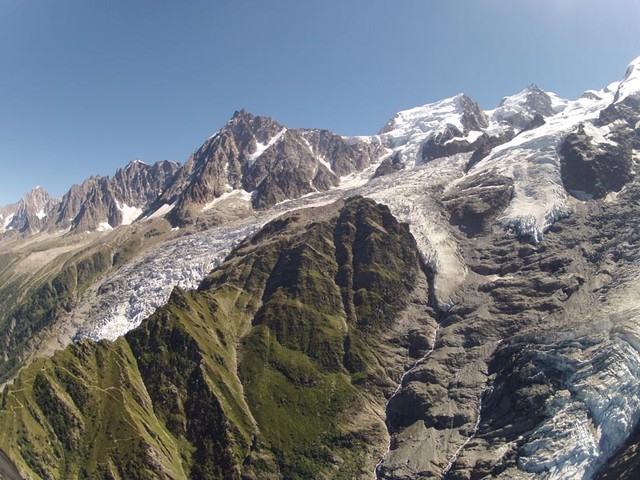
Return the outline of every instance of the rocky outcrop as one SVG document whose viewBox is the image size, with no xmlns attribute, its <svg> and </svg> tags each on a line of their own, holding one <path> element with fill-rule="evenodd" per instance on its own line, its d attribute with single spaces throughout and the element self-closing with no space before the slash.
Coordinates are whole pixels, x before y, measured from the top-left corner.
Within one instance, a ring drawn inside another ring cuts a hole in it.
<svg viewBox="0 0 640 480">
<path fill-rule="evenodd" d="M 596 140 L 585 131 L 585 127 L 581 126 L 578 131 L 567 136 L 562 145 L 560 151 L 562 156 L 561 167 L 562 180 L 567 190 L 580 198 L 590 197 L 601 198 L 611 192 L 618 192 L 632 178 L 632 150 L 629 144 L 628 136 L 621 131 L 614 135 L 609 135 L 606 140 L 600 141 Z"/>
<path fill-rule="evenodd" d="M 144 209 L 154 201 L 168 186 L 172 181 L 179 168 L 178 163 L 167 161 L 161 161 L 148 165 L 139 160 L 135 160 L 124 168 L 118 169 L 111 180 L 115 197 L 120 203 Z"/>
<path fill-rule="evenodd" d="M 396 172 L 400 171 L 403 167 L 399 155 L 394 155 L 391 157 L 385 157 L 377 168 L 372 178 L 376 178 Z"/>
<path fill-rule="evenodd" d="M 513 194 L 513 182 L 507 177 L 485 174 L 485 175 L 461 181 L 443 196 L 443 201 L 451 215 L 450 222 L 458 227 L 470 237 L 487 234 L 492 224 L 508 205 Z"/>
<path fill-rule="evenodd" d="M 296 198 L 314 191 L 324 191 L 338 185 L 339 179 L 330 169 L 330 163 L 320 163 L 309 144 L 295 132 L 286 131 L 281 138 L 273 147 L 266 150 L 248 169 L 243 182 L 246 191 L 255 192 L 252 200 L 254 208 L 268 208 L 285 199 Z"/>
<path fill-rule="evenodd" d="M 477 164 L 490 154 L 493 149 L 498 146 L 508 142 L 515 136 L 514 130 L 507 129 L 503 134 L 490 136 L 484 133 L 473 143 L 473 152 L 466 165 L 465 166 L 465 172 L 467 172 L 473 168 Z"/>
</svg>

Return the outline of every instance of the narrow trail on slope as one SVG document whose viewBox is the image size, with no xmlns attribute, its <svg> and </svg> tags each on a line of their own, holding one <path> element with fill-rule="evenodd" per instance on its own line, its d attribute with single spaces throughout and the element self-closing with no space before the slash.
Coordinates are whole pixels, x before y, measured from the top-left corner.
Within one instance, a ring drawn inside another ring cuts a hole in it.
<svg viewBox="0 0 640 480">
<path fill-rule="evenodd" d="M 403 385 L 404 380 L 408 374 L 409 374 L 426 361 L 433 352 L 435 348 L 440 328 L 440 324 L 436 322 L 436 327 L 434 331 L 431 347 L 425 354 L 425 355 L 416 361 L 412 366 L 412 367 L 403 373 L 394 392 L 387 401 L 385 408 L 385 413 L 388 420 L 388 408 L 390 403 L 393 399 L 400 391 Z M 387 450 L 380 460 L 376 465 L 374 469 L 374 476 L 375 480 L 379 480 L 378 473 L 380 468 L 391 450 L 391 434 L 389 431 L 389 442 Z M 390 428 L 387 420 L 387 431 Z"/>
</svg>

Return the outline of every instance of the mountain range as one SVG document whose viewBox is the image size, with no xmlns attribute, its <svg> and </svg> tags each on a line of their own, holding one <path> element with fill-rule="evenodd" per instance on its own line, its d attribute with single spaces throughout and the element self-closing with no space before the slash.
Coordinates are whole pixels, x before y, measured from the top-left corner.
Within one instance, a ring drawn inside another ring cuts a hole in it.
<svg viewBox="0 0 640 480">
<path fill-rule="evenodd" d="M 5 384 L 0 399 L 0 474 L 10 478 L 180 478 L 573 479 L 636 478 L 640 473 L 640 299 L 636 278 L 640 268 L 640 179 L 640 58 L 631 62 L 621 80 L 570 101 L 531 85 L 486 111 L 465 94 L 397 113 L 376 135 L 347 138 L 326 130 L 288 128 L 271 119 L 239 110 L 183 164 L 166 161 L 148 165 L 136 159 L 110 177 L 92 177 L 55 200 L 38 186 L 18 202 L 0 209 L 0 378 Z"/>
</svg>

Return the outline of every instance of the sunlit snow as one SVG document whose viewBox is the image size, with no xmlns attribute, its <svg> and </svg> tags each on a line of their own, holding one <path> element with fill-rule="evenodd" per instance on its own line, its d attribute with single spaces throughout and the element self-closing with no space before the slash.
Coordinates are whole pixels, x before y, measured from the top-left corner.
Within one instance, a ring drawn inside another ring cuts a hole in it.
<svg viewBox="0 0 640 480">
<path fill-rule="evenodd" d="M 135 207 L 131 207 L 124 203 L 121 205 L 117 202 L 117 207 L 122 214 L 122 221 L 121 225 L 129 225 L 135 221 L 143 212 L 142 208 Z"/>
<path fill-rule="evenodd" d="M 419 153 L 423 143 L 449 127 L 456 127 L 461 133 L 464 129 L 461 119 L 463 112 L 463 93 L 454 97 L 430 104 L 398 112 L 383 129 L 379 136 L 383 142 L 387 142 L 407 165 L 414 166 L 420 162 Z"/>
<path fill-rule="evenodd" d="M 284 128 L 273 137 L 265 144 L 257 142 L 257 146 L 255 151 L 251 154 L 247 160 L 248 164 L 250 165 L 254 163 L 256 159 L 260 157 L 265 151 L 279 141 L 288 129 Z"/>
<path fill-rule="evenodd" d="M 638 96 L 640 93 L 640 57 L 636 57 L 627 67 L 625 75 L 623 79 L 618 86 L 615 100 L 616 103 L 621 102 L 629 96 Z"/>
<path fill-rule="evenodd" d="M 6 231 L 9 226 L 13 220 L 14 216 L 15 218 L 15 213 L 13 213 L 6 217 L 5 221 L 4 219 L 3 228 L 3 232 Z"/>
<path fill-rule="evenodd" d="M 109 221 L 105 221 L 98 224 L 96 231 L 101 232 L 113 230 L 113 227 L 107 222 Z"/>
<path fill-rule="evenodd" d="M 239 200 L 250 204 L 251 198 L 251 194 L 242 189 L 237 189 L 233 190 L 231 186 L 227 184 L 227 191 L 220 196 L 207 203 L 202 207 L 202 211 L 207 211 L 211 209 L 217 205 L 225 201 L 233 199 L 234 200 Z"/>
<path fill-rule="evenodd" d="M 160 217 L 170 212 L 175 207 L 175 203 L 173 204 L 164 204 L 145 218 L 155 218 Z"/>
</svg>

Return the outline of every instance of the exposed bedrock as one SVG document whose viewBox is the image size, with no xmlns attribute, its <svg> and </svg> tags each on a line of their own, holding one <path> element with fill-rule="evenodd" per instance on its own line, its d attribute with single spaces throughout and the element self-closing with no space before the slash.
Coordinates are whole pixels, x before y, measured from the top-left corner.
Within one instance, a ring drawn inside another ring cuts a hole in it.
<svg viewBox="0 0 640 480">
<path fill-rule="evenodd" d="M 638 469 L 640 398 L 640 315 L 632 301 L 640 292 L 634 280 L 640 270 L 640 233 L 634 227 L 640 216 L 635 206 L 640 198 L 640 186 L 632 180 L 613 203 L 589 202 L 552 227 L 541 244 L 529 245 L 496 229 L 471 238 L 461 229 L 458 238 L 470 274 L 454 295 L 454 304 L 448 312 L 441 312 L 434 350 L 426 359 L 404 376 L 400 390 L 394 394 L 387 408 L 387 422 L 392 435 L 391 448 L 378 470 L 379 479 L 467 479 L 490 478 L 513 479 L 548 479 L 633 478 Z"/>
<path fill-rule="evenodd" d="M 470 237 L 486 233 L 492 223 L 508 205 L 513 195 L 513 181 L 507 177 L 485 173 L 462 181 L 444 194 L 443 201 L 450 213 L 450 223 L 456 225 Z"/>
<path fill-rule="evenodd" d="M 565 188 L 571 193 L 581 199 L 592 197 L 601 198 L 612 192 L 617 192 L 631 179 L 633 162 L 629 134 L 622 129 L 613 139 L 597 142 L 586 132 L 584 126 L 581 126 L 578 131 L 567 136 L 560 149 L 561 157 L 561 175 Z"/>
</svg>

